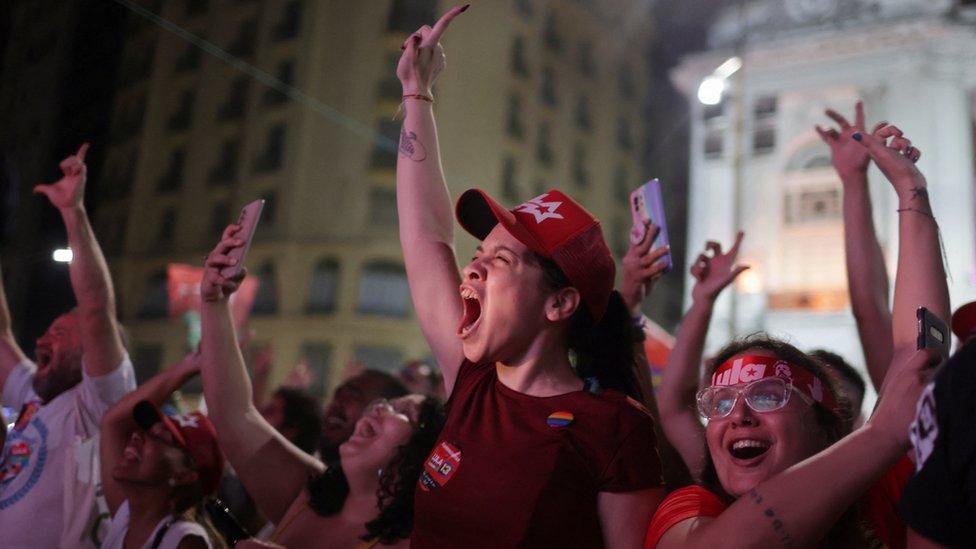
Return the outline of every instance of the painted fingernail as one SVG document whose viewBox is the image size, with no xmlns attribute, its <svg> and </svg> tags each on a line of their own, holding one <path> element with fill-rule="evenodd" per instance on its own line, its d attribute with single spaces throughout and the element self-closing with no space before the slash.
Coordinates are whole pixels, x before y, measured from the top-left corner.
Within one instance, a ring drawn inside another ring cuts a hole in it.
<svg viewBox="0 0 976 549">
<path fill-rule="evenodd" d="M 458 11 L 461 12 L 465 12 L 470 6 L 470 4 L 466 4 Z"/>
<path fill-rule="evenodd" d="M 862 141 L 863 137 L 861 133 L 859 132 L 855 132 L 852 136 L 854 140 L 859 142 Z"/>
</svg>

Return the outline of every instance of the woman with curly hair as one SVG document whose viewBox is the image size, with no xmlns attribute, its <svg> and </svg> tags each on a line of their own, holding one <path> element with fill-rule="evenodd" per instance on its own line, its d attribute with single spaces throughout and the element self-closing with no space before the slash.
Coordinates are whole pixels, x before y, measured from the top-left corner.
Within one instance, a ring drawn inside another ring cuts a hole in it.
<svg viewBox="0 0 976 549">
<path fill-rule="evenodd" d="M 227 253 L 243 244 L 238 235 L 240 225 L 228 226 L 219 244 L 208 257 L 201 287 L 202 352 L 204 391 L 220 444 L 242 482 L 261 510 L 277 527 L 270 546 L 303 547 L 407 546 L 413 525 L 413 491 L 422 471 L 425 456 L 432 450 L 444 421 L 444 411 L 438 400 L 417 394 L 390 400 L 381 399 L 369 405 L 357 423 L 352 437 L 340 446 L 341 467 L 326 467 L 323 463 L 299 449 L 272 428 L 252 403 L 250 383 L 232 324 L 228 304 L 229 296 L 237 290 L 244 275 L 228 280 L 219 271 L 233 264 Z M 263 542 L 249 541 L 236 546 L 269 546 Z"/>
</svg>

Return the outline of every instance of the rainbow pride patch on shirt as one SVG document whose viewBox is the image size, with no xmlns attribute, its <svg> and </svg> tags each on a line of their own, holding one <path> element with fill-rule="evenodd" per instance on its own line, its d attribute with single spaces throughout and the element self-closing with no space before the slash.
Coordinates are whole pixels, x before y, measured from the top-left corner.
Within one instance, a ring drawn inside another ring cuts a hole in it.
<svg viewBox="0 0 976 549">
<path fill-rule="evenodd" d="M 547 424 L 551 427 L 557 428 L 567 426 L 573 422 L 574 416 L 570 411 L 558 411 L 549 415 L 547 419 Z"/>
</svg>

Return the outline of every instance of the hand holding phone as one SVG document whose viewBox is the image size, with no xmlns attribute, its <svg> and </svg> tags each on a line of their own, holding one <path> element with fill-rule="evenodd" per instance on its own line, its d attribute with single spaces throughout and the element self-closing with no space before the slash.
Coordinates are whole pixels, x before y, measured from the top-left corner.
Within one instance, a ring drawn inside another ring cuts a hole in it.
<svg viewBox="0 0 976 549">
<path fill-rule="evenodd" d="M 660 182 L 656 177 L 633 191 L 630 196 L 630 207 L 633 219 L 633 226 L 630 233 L 631 243 L 635 245 L 645 239 L 648 222 L 654 223 L 659 229 L 657 236 L 652 244 L 652 249 L 669 245 L 669 240 Z M 666 263 L 664 273 L 670 272 L 673 266 L 671 257 L 669 253 L 662 258 Z"/>
<path fill-rule="evenodd" d="M 239 277 L 244 267 L 244 260 L 252 242 L 260 216 L 264 206 L 265 200 L 259 199 L 248 204 L 243 207 L 237 223 L 241 228 L 236 236 L 244 241 L 243 245 L 233 248 L 227 253 L 228 257 L 234 260 L 234 264 L 223 268 L 220 271 L 221 276 L 229 279 Z"/>
<path fill-rule="evenodd" d="M 917 324 L 917 349 L 921 350 L 927 348 L 937 350 L 945 361 L 949 357 L 950 351 L 951 334 L 950 333 L 947 324 L 924 307 L 919 307 L 916 312 Z"/>
</svg>

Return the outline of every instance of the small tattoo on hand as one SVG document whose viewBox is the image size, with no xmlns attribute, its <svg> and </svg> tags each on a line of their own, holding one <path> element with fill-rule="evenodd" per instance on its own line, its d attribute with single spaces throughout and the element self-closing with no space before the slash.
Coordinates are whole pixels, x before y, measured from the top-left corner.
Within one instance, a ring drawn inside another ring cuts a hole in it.
<svg viewBox="0 0 976 549">
<path fill-rule="evenodd" d="M 426 149 L 422 142 L 417 137 L 415 132 L 408 131 L 402 127 L 400 137 L 399 150 L 400 154 L 413 161 L 420 162 L 426 159 L 427 155 Z"/>
<path fill-rule="evenodd" d="M 915 199 L 919 198 L 927 200 L 929 197 L 926 187 L 915 187 L 911 189 L 912 195 L 912 199 Z"/>
</svg>

